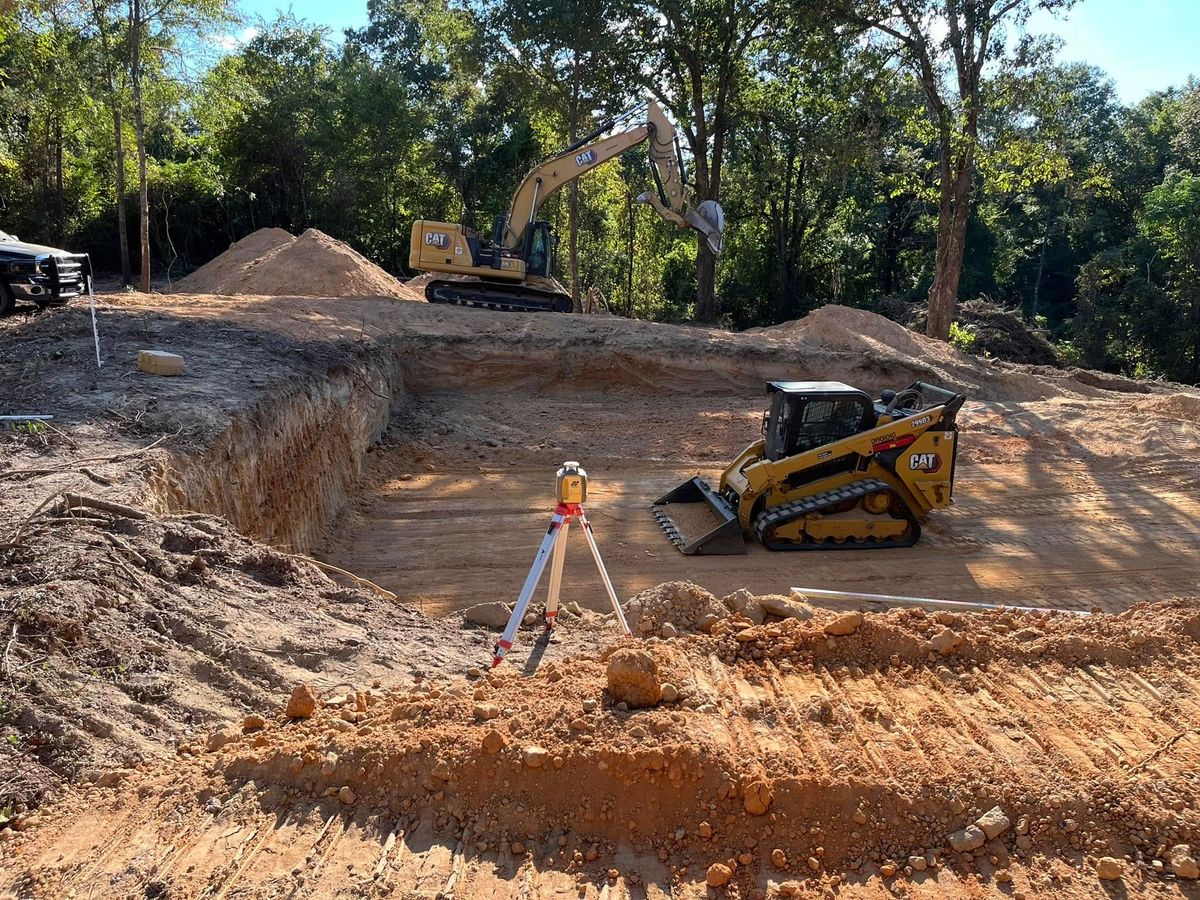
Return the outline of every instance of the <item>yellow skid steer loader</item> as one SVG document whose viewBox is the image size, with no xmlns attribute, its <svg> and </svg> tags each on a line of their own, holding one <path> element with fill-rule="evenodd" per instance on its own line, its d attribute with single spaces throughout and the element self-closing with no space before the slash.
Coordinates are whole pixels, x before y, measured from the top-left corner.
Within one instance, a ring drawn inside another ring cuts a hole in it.
<svg viewBox="0 0 1200 900">
<path fill-rule="evenodd" d="M 665 533 L 683 553 L 712 555 L 746 553 L 743 534 L 752 534 L 770 550 L 787 550 L 909 547 L 919 539 L 921 522 L 931 510 L 951 504 L 957 447 L 956 416 L 966 397 L 919 381 L 900 391 L 884 391 L 878 400 L 841 382 L 773 382 L 766 387 L 771 400 L 762 422 L 763 437 L 750 445 L 724 470 L 716 491 L 697 476 L 655 501 L 654 514 Z"/>
</svg>

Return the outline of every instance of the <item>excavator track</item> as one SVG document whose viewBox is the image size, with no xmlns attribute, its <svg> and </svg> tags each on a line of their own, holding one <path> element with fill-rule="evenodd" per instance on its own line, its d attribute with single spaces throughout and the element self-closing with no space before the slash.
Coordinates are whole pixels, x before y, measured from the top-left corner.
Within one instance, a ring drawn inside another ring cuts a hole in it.
<svg viewBox="0 0 1200 900">
<path fill-rule="evenodd" d="M 920 537 L 920 523 L 903 500 L 890 485 L 880 479 L 867 479 L 793 502 L 776 505 L 762 511 L 754 517 L 753 526 L 759 541 L 770 550 L 876 549 L 913 546 Z M 851 500 L 859 500 L 873 493 L 885 493 L 895 500 L 893 504 L 903 510 L 909 527 L 903 537 L 879 538 L 874 537 L 848 538 L 843 542 L 807 540 L 800 542 L 776 539 L 771 536 L 779 527 L 814 514 L 829 511 Z"/>
<path fill-rule="evenodd" d="M 572 301 L 570 296 L 556 291 L 544 291 L 519 285 L 472 280 L 433 280 L 426 287 L 426 299 L 432 303 L 445 303 L 507 311 L 549 312 L 572 312 Z"/>
</svg>

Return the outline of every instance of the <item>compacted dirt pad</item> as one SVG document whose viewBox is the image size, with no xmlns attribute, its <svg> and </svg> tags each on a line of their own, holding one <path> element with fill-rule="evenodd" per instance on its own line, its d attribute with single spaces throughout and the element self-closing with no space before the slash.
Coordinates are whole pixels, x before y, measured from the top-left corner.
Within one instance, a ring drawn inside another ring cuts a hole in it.
<svg viewBox="0 0 1200 900">
<path fill-rule="evenodd" d="M 743 397 L 670 397 L 623 389 L 600 392 L 429 394 L 397 413 L 388 439 L 368 464 L 366 489 L 326 550 L 328 558 L 438 612 L 488 599 L 513 600 L 551 514 L 552 472 L 563 459 L 581 457 L 591 477 L 589 505 L 601 549 L 623 597 L 666 579 L 691 578 L 722 594 L 744 587 L 763 594 L 801 586 L 997 603 L 1119 612 L 1137 601 L 1195 592 L 1200 554 L 1199 430 L 1192 424 L 1138 411 L 1131 400 L 968 403 L 959 417 L 961 435 L 954 507 L 930 515 L 918 545 L 910 549 L 774 553 L 749 543 L 746 556 L 684 557 L 658 529 L 648 506 L 669 489 L 699 471 L 715 486 L 721 466 L 756 436 L 765 400 L 756 390 Z M 608 604 L 581 538 L 571 544 L 565 576 L 569 595 L 599 611 Z"/>
<path fill-rule="evenodd" d="M 0 896 L 226 897 L 845 896 L 1195 896 L 1200 610 L 1196 594 L 1196 398 L 1174 386 L 972 360 L 864 312 L 827 308 L 798 324 L 749 336 L 589 317 L 508 315 L 359 298 L 104 297 L 105 369 L 91 368 L 87 312 L 72 308 L 0 329 L 0 375 L 23 410 L 55 411 L 53 429 L 8 434 L 0 467 L 0 591 L 5 798 L 14 826 L 0 830 Z M 912 550 L 683 558 L 653 525 L 647 503 L 695 471 L 711 475 L 758 432 L 764 378 L 838 378 L 872 391 L 928 379 L 967 392 L 956 507 L 932 517 Z M 594 477 L 589 511 L 622 599 L 659 583 L 689 579 L 641 594 L 629 610 L 662 702 L 630 710 L 606 679 L 607 648 L 621 644 L 582 544 L 571 549 L 563 624 L 551 642 L 537 640 L 536 614 L 501 670 L 484 672 L 496 632 L 426 615 L 514 597 L 549 517 L 554 467 L 579 457 Z M 846 615 L 734 590 L 782 594 L 795 584 L 1109 612 L 1090 616 L 1002 611 L 968 616 L 902 611 Z M 136 375 L 137 348 L 181 351 L 189 368 L 179 380 Z M 281 710 L 298 681 L 320 698 L 313 717 L 290 719 Z"/>
</svg>

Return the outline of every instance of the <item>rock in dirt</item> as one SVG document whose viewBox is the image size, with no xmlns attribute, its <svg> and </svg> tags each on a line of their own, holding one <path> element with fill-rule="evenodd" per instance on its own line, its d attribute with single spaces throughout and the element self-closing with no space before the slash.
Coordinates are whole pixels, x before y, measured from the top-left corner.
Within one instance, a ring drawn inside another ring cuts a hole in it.
<svg viewBox="0 0 1200 900">
<path fill-rule="evenodd" d="M 714 863 L 707 868 L 706 877 L 706 884 L 712 887 L 719 887 L 723 886 L 729 882 L 732 876 L 732 871 L 727 865 L 720 863 Z"/>
<path fill-rule="evenodd" d="M 975 824 L 980 828 L 989 840 L 996 838 L 1010 827 L 1010 821 L 998 805 L 986 812 L 976 820 Z"/>
<path fill-rule="evenodd" d="M 1119 880 L 1124 875 L 1124 864 L 1123 860 L 1112 857 L 1103 857 L 1098 860 L 1096 868 L 1097 877 L 1102 880 Z"/>
<path fill-rule="evenodd" d="M 317 696 L 312 687 L 306 683 L 301 683 L 296 685 L 290 697 L 285 710 L 285 715 L 292 719 L 308 719 L 314 714 L 317 707 Z"/>
<path fill-rule="evenodd" d="M 672 683 L 663 683 L 662 688 L 662 698 L 663 702 L 672 703 L 677 701 L 680 696 L 679 690 Z"/>
<path fill-rule="evenodd" d="M 758 598 L 759 603 L 767 613 L 783 618 L 790 618 L 804 621 L 812 618 L 814 610 L 806 604 L 783 595 L 766 595 Z"/>
<path fill-rule="evenodd" d="M 505 627 L 511 614 L 510 610 L 504 603 L 497 601 L 492 601 L 474 605 L 465 609 L 463 613 L 464 620 L 471 623 L 494 629 L 500 629 Z"/>
<path fill-rule="evenodd" d="M 744 793 L 743 804 L 746 811 L 752 815 L 764 815 L 770 807 L 773 800 L 773 795 L 769 787 L 763 781 L 755 781 L 747 785 Z"/>
<path fill-rule="evenodd" d="M 677 638 L 679 634 L 678 630 L 671 622 L 665 622 L 659 629 L 660 636 L 665 639 Z"/>
<path fill-rule="evenodd" d="M 626 606 L 626 614 L 631 622 L 636 621 L 638 629 L 646 634 L 659 633 L 664 624 L 669 623 L 681 634 L 699 630 L 699 622 L 710 615 L 720 617 L 727 612 L 714 595 L 690 581 L 664 583 L 640 592 L 629 600 Z"/>
<path fill-rule="evenodd" d="M 525 765 L 531 768 L 542 768 L 549 758 L 549 753 L 546 749 L 539 746 L 530 746 L 523 749 L 522 754 L 522 759 Z"/>
<path fill-rule="evenodd" d="M 357 799 L 357 796 L 353 789 L 347 785 L 340 788 L 337 795 L 340 802 L 347 805 L 351 805 L 355 803 Z"/>
<path fill-rule="evenodd" d="M 722 603 L 730 610 L 743 616 L 756 626 L 764 623 L 766 612 L 763 606 L 751 592 L 745 589 L 740 589 L 723 598 Z"/>
<path fill-rule="evenodd" d="M 973 823 L 949 835 L 948 840 L 952 849 L 958 852 L 969 852 L 983 846 L 987 839 L 982 829 Z"/>
<path fill-rule="evenodd" d="M 164 376 L 174 376 L 181 375 L 184 370 L 184 360 L 181 355 L 157 350 L 139 350 L 137 360 L 137 368 L 142 372 Z"/>
<path fill-rule="evenodd" d="M 856 632 L 863 623 L 864 618 L 861 612 L 849 612 L 839 616 L 824 626 L 824 633 L 831 636 L 847 636 Z"/>
<path fill-rule="evenodd" d="M 261 715 L 251 714 L 244 718 L 242 724 L 242 730 L 246 733 L 263 729 L 266 725 L 266 721 Z"/>
<path fill-rule="evenodd" d="M 503 734 L 496 729 L 492 729 L 483 737 L 481 746 L 484 751 L 491 755 L 498 753 L 507 746 L 507 741 Z"/>
<path fill-rule="evenodd" d="M 478 703 L 474 706 L 473 713 L 476 720 L 481 721 L 485 721 L 497 718 L 500 714 L 500 709 L 495 703 Z"/>
<path fill-rule="evenodd" d="M 655 659 L 643 649 L 623 648 L 613 653 L 607 663 L 607 678 L 608 690 L 615 700 L 626 703 L 631 708 L 648 707 L 657 704 L 662 698 L 662 688 Z"/>
<path fill-rule="evenodd" d="M 228 744 L 240 737 L 242 732 L 240 728 L 234 725 L 228 725 L 210 734 L 207 740 L 206 744 L 208 751 L 215 751 Z"/>
<path fill-rule="evenodd" d="M 945 627 L 932 637 L 929 642 L 931 649 L 943 656 L 947 656 L 955 652 L 963 644 L 963 637 L 949 627 Z"/>
<path fill-rule="evenodd" d="M 1200 866 L 1192 854 L 1190 846 L 1186 844 L 1179 844 L 1170 848 L 1167 855 L 1167 861 L 1173 873 L 1180 878 L 1192 880 L 1200 879 Z"/>
</svg>

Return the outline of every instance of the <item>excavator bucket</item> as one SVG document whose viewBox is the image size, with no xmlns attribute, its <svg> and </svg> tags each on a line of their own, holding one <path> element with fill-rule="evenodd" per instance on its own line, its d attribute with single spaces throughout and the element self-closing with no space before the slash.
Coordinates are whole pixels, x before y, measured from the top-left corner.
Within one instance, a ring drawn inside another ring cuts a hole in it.
<svg viewBox="0 0 1200 900">
<path fill-rule="evenodd" d="M 746 550 L 736 510 L 701 478 L 694 477 L 655 501 L 653 511 L 656 520 L 669 539 L 686 555 L 722 555 L 745 554 Z"/>
<path fill-rule="evenodd" d="M 719 203 L 713 200 L 705 200 L 698 204 L 696 208 L 685 215 L 685 219 L 690 226 L 703 234 L 713 254 L 719 258 L 723 250 L 723 236 L 725 225 L 723 210 Z"/>
</svg>

